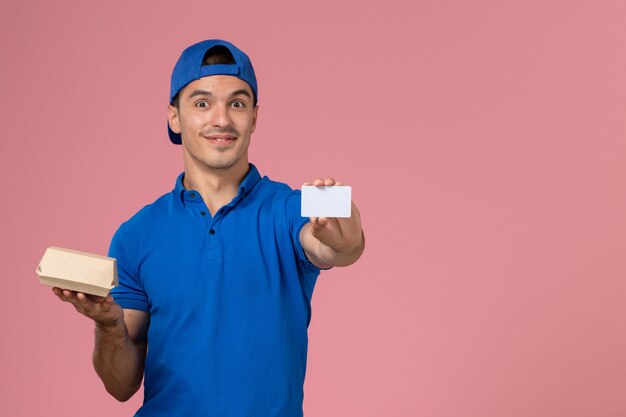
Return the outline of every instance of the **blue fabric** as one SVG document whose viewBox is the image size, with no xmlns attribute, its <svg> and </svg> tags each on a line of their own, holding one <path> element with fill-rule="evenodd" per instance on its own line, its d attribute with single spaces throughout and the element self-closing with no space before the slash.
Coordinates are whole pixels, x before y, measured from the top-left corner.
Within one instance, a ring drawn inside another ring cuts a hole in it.
<svg viewBox="0 0 626 417">
<path fill-rule="evenodd" d="M 300 230 L 309 220 L 300 216 L 300 192 L 261 176 L 253 164 L 240 186 L 238 195 L 212 217 L 198 192 L 185 189 L 182 182 L 184 172 L 177 178 L 175 189 L 144 208 L 120 227 L 113 237 L 109 253 L 118 263 L 119 285 L 111 293 L 123 308 L 144 310 L 150 313 L 144 385 L 144 403 L 135 416 L 254 417 L 301 417 L 308 341 L 307 330 L 311 317 L 311 297 L 320 270 L 307 260 L 299 240 Z"/>
</svg>

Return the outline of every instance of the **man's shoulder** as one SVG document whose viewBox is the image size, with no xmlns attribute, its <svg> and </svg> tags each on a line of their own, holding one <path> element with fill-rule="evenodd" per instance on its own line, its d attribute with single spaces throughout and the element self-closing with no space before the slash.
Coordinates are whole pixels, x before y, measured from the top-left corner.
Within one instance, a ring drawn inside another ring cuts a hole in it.
<svg viewBox="0 0 626 417">
<path fill-rule="evenodd" d="M 290 185 L 282 182 L 272 180 L 265 175 L 256 185 L 250 194 L 254 205 L 262 207 L 268 208 L 276 213 L 283 211 L 291 212 L 295 210 L 299 212 L 300 193 L 299 189 L 292 189 Z"/>
<path fill-rule="evenodd" d="M 300 195 L 301 191 L 298 189 L 292 189 L 291 186 L 285 183 L 271 180 L 267 177 L 263 177 L 255 189 L 251 196 L 255 202 L 252 204 L 262 210 L 267 210 L 270 215 L 280 223 L 286 219 L 292 219 L 299 218 L 301 210 Z"/>
<path fill-rule="evenodd" d="M 265 176 L 259 181 L 259 186 L 255 187 L 262 193 L 276 198 L 286 197 L 290 195 L 299 193 L 299 190 L 290 188 L 292 187 L 287 184 L 282 182 L 271 180 L 269 177 Z"/>
<path fill-rule="evenodd" d="M 173 202 L 173 192 L 169 192 L 164 194 L 151 203 L 147 204 L 120 225 L 120 229 L 132 229 L 143 228 L 162 221 L 165 214 L 171 211 L 171 206 Z"/>
</svg>

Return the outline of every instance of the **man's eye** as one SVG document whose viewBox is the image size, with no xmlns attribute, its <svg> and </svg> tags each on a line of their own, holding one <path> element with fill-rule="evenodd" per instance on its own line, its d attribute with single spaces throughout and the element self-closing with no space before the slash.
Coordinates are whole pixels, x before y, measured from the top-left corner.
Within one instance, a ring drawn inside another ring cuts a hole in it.
<svg viewBox="0 0 626 417">
<path fill-rule="evenodd" d="M 240 101 L 236 101 L 232 103 L 232 106 L 236 108 L 242 108 L 244 107 L 244 103 Z"/>
<path fill-rule="evenodd" d="M 205 101 L 200 101 L 196 103 L 196 107 L 204 108 L 208 107 L 208 103 Z"/>
</svg>

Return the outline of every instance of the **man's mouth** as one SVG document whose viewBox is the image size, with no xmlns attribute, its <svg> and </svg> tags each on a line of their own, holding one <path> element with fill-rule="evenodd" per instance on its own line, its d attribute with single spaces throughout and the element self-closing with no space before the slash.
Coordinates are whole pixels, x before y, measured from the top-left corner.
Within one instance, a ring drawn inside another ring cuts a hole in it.
<svg viewBox="0 0 626 417">
<path fill-rule="evenodd" d="M 235 136 L 225 135 L 214 135 L 210 136 L 206 136 L 205 138 L 211 142 L 218 144 L 226 144 L 234 142 L 237 138 Z"/>
</svg>

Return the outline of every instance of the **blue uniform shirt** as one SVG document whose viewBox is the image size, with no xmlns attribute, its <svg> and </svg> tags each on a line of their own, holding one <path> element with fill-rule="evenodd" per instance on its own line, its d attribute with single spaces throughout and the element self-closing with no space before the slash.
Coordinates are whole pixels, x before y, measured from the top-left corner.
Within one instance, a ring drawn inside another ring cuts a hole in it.
<svg viewBox="0 0 626 417">
<path fill-rule="evenodd" d="M 319 269 L 308 261 L 300 244 L 299 232 L 309 219 L 300 217 L 300 192 L 261 176 L 251 163 L 249 171 L 240 185 L 238 195 L 212 217 L 198 191 L 184 189 L 182 172 L 172 192 L 164 195 L 122 224 L 112 239 L 109 256 L 117 258 L 119 285 L 111 293 L 123 308 L 147 311 L 150 315 L 144 385 L 144 403 L 135 416 L 254 417 L 301 417 L 307 352 L 307 329 L 311 316 L 310 302 Z"/>
</svg>

